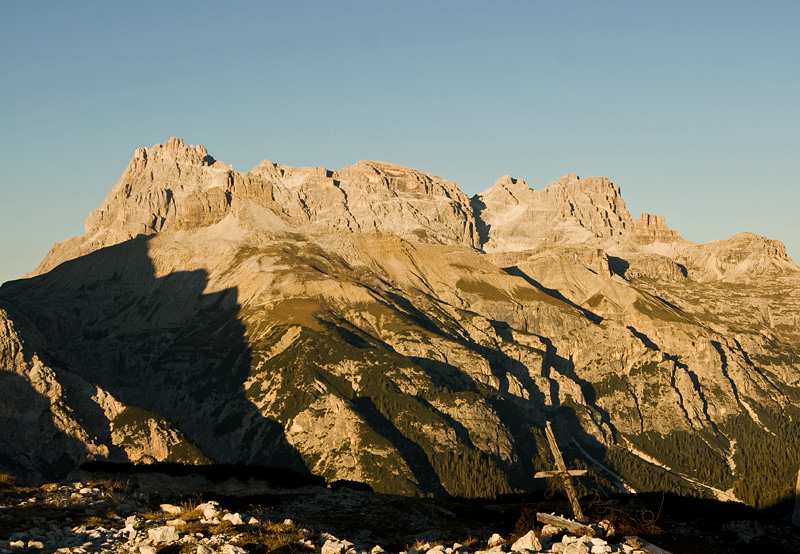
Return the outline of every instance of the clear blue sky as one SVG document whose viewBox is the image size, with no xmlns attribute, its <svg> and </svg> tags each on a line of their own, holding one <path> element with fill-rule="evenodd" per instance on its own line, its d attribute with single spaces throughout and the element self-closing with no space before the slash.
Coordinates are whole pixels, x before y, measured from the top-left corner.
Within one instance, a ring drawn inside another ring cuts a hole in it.
<svg viewBox="0 0 800 554">
<path fill-rule="evenodd" d="M 266 157 L 281 164 L 324 166 L 334 170 L 362 159 L 389 161 L 427 171 L 457 182 L 471 196 L 507 173 L 538 189 L 566 173 L 605 176 L 620 185 L 631 214 L 659 213 L 685 237 L 698 243 L 747 231 L 783 240 L 796 262 L 800 257 L 800 2 L 676 1 L 375 2 L 40 2 L 4 0 L 0 10 L 0 283 L 32 270 L 54 242 L 82 233 L 84 220 L 116 182 L 137 147 L 155 145 L 174 135 L 206 146 L 213 157 L 247 171 Z"/>
</svg>

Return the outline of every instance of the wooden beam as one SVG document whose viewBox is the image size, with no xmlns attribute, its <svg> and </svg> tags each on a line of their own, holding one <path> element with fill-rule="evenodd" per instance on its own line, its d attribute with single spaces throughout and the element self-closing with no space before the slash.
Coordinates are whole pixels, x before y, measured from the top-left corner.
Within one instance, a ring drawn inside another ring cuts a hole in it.
<svg viewBox="0 0 800 554">
<path fill-rule="evenodd" d="M 595 530 L 591 527 L 585 525 L 556 515 L 543 513 L 537 513 L 536 517 L 538 521 L 544 524 L 548 524 L 562 529 L 566 529 L 570 532 L 580 536 L 586 536 L 595 537 Z"/>
<path fill-rule="evenodd" d="M 572 509 L 573 515 L 578 521 L 586 521 L 582 512 L 577 495 L 570 477 L 566 476 L 562 480 Z M 551 426 L 550 421 L 547 421 L 545 430 L 546 432 L 550 448 L 555 460 L 557 470 L 562 473 L 567 473 L 568 471 L 555 439 Z"/>
</svg>

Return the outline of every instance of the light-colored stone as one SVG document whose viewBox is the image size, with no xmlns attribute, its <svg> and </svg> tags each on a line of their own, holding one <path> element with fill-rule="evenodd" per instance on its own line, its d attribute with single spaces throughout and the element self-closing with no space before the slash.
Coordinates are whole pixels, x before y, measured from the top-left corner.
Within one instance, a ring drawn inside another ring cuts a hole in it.
<svg viewBox="0 0 800 554">
<path fill-rule="evenodd" d="M 149 529 L 147 531 L 149 539 L 153 541 L 153 543 L 158 544 L 169 543 L 178 541 L 180 537 L 175 527 L 176 526 L 162 526 Z"/>
<path fill-rule="evenodd" d="M 209 520 L 218 516 L 221 512 L 219 504 L 215 502 L 206 502 L 198 505 L 197 509 L 202 511 L 203 517 Z"/>
<path fill-rule="evenodd" d="M 160 504 L 160 508 L 163 512 L 174 515 L 180 514 L 185 510 L 179 506 L 174 505 L 170 504 Z"/>
<path fill-rule="evenodd" d="M 488 539 L 487 543 L 489 547 L 492 547 L 497 546 L 505 542 L 501 535 L 495 533 Z"/>
<path fill-rule="evenodd" d="M 234 525 L 243 525 L 244 521 L 239 513 L 227 513 L 222 518 L 223 521 L 227 521 Z"/>
<path fill-rule="evenodd" d="M 531 530 L 521 537 L 512 544 L 511 550 L 515 552 L 519 552 L 524 550 L 537 551 L 541 549 L 541 545 L 533 530 Z"/>
<path fill-rule="evenodd" d="M 563 550 L 563 554 L 590 554 L 590 548 L 588 544 L 582 541 L 572 542 L 573 543 L 566 544 Z"/>
<path fill-rule="evenodd" d="M 333 538 L 331 539 L 327 539 L 321 546 L 321 554 L 343 554 L 347 552 L 347 550 L 353 546 L 353 543 L 346 541 Z"/>
<path fill-rule="evenodd" d="M 553 535 L 560 532 L 563 528 L 558 526 L 549 524 L 545 524 L 542 529 L 541 534 L 543 536 L 549 535 Z"/>
</svg>

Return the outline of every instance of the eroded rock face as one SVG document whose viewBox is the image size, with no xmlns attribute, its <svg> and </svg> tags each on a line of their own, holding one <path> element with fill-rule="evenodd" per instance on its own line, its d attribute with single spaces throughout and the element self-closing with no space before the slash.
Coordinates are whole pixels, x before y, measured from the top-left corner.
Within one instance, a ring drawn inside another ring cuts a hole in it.
<svg viewBox="0 0 800 554">
<path fill-rule="evenodd" d="M 44 479 L 89 458 L 123 461 L 182 461 L 282 465 L 315 472 L 330 480 L 359 480 L 387 493 L 487 496 L 534 487 L 534 471 L 549 466 L 542 427 L 552 419 L 569 459 L 580 458 L 627 489 L 693 490 L 763 506 L 778 500 L 794 482 L 795 465 L 773 460 L 796 460 L 800 450 L 794 427 L 800 415 L 800 272 L 778 242 L 747 234 L 698 246 L 682 239 L 657 216 L 629 217 L 618 187 L 606 179 L 568 176 L 537 191 L 508 176 L 470 201 L 452 183 L 422 172 L 381 162 L 361 162 L 338 171 L 283 166 L 266 161 L 244 174 L 212 159 L 205 150 L 173 139 L 150 149 L 140 149 L 101 207 L 89 216 L 86 235 L 58 243 L 30 277 L 0 287 L 0 375 L 16 393 L 0 401 L 3 440 L 0 463 L 8 471 Z"/>
<path fill-rule="evenodd" d="M 666 224 L 663 216 L 644 213 L 642 213 L 636 222 L 634 228 L 636 234 L 658 240 L 668 240 L 680 238 L 677 232 L 668 228 Z"/>
<path fill-rule="evenodd" d="M 101 207 L 91 213 L 86 222 L 86 235 L 57 243 L 32 275 L 42 273 L 65 261 L 141 235 L 148 236 L 162 231 L 193 230 L 214 226 L 234 211 L 239 219 L 248 219 L 246 227 L 249 234 L 268 239 L 292 233 L 324 233 L 332 229 L 356 232 L 383 232 L 418 241 L 478 245 L 478 238 L 469 199 L 453 183 L 419 171 L 383 162 L 360 162 L 337 172 L 321 168 L 300 168 L 278 165 L 266 160 L 247 173 L 236 172 L 229 166 L 214 160 L 203 146 L 186 146 L 181 139 L 173 138 L 161 145 L 138 149 L 118 182 L 110 192 Z"/>
<path fill-rule="evenodd" d="M 506 176 L 499 179 L 493 187 L 476 196 L 472 201 L 485 230 L 482 240 L 482 248 L 488 252 L 522 250 L 527 250 L 557 243 L 595 242 L 618 236 L 633 229 L 633 222 L 621 196 L 619 187 L 605 178 L 592 177 L 581 180 L 577 175 L 566 175 L 542 190 L 533 190 L 523 181 Z"/>
<path fill-rule="evenodd" d="M 688 248 L 682 252 L 691 271 L 692 277 L 702 282 L 717 281 L 732 283 L 750 283 L 766 277 L 773 277 L 796 274 L 797 266 L 786 254 L 785 247 L 780 241 L 768 239 L 751 233 L 742 233 L 728 239 L 709 242 L 692 248 Z"/>
</svg>

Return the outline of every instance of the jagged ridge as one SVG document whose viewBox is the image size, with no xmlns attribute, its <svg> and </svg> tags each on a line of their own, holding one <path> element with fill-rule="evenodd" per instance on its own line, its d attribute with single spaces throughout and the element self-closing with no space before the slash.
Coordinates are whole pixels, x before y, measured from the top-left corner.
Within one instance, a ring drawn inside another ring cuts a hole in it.
<svg viewBox="0 0 800 554">
<path fill-rule="evenodd" d="M 771 459 L 776 448 L 793 460 L 800 449 L 792 430 L 797 418 L 798 270 L 777 242 L 748 234 L 699 246 L 682 239 L 654 215 L 632 221 L 616 185 L 605 179 L 567 176 L 538 192 L 508 176 L 471 200 L 442 178 L 387 163 L 363 162 L 341 170 L 284 167 L 265 160 L 249 173 L 239 173 L 210 157 L 205 149 L 175 140 L 138 152 L 101 207 L 89 216 L 86 235 L 57 244 L 30 278 L 0 288 L 0 303 L 13 327 L 40 339 L 19 341 L 17 331 L 6 330 L 0 350 L 4 379 L 19 382 L 32 401 L 8 400 L 6 410 L 36 421 L 53 420 L 31 436 L 45 444 L 52 437 L 70 437 L 71 465 L 84 458 L 210 460 L 227 463 L 280 463 L 335 479 L 355 479 L 392 492 L 488 495 L 533 487 L 532 471 L 547 464 L 540 430 L 546 418 L 555 420 L 560 434 L 575 438 L 565 448 L 604 475 L 639 490 L 688 490 L 765 505 L 781 499 L 792 486 L 793 464 Z M 11 471 L 55 475 L 45 451 L 33 455 L 23 471 L 12 448 L 3 459 Z M 50 381 L 31 368 L 30 356 L 41 356 Z M 779 481 L 764 482 L 762 465 L 771 463 Z M 67 384 L 86 393 L 48 394 Z"/>
</svg>

